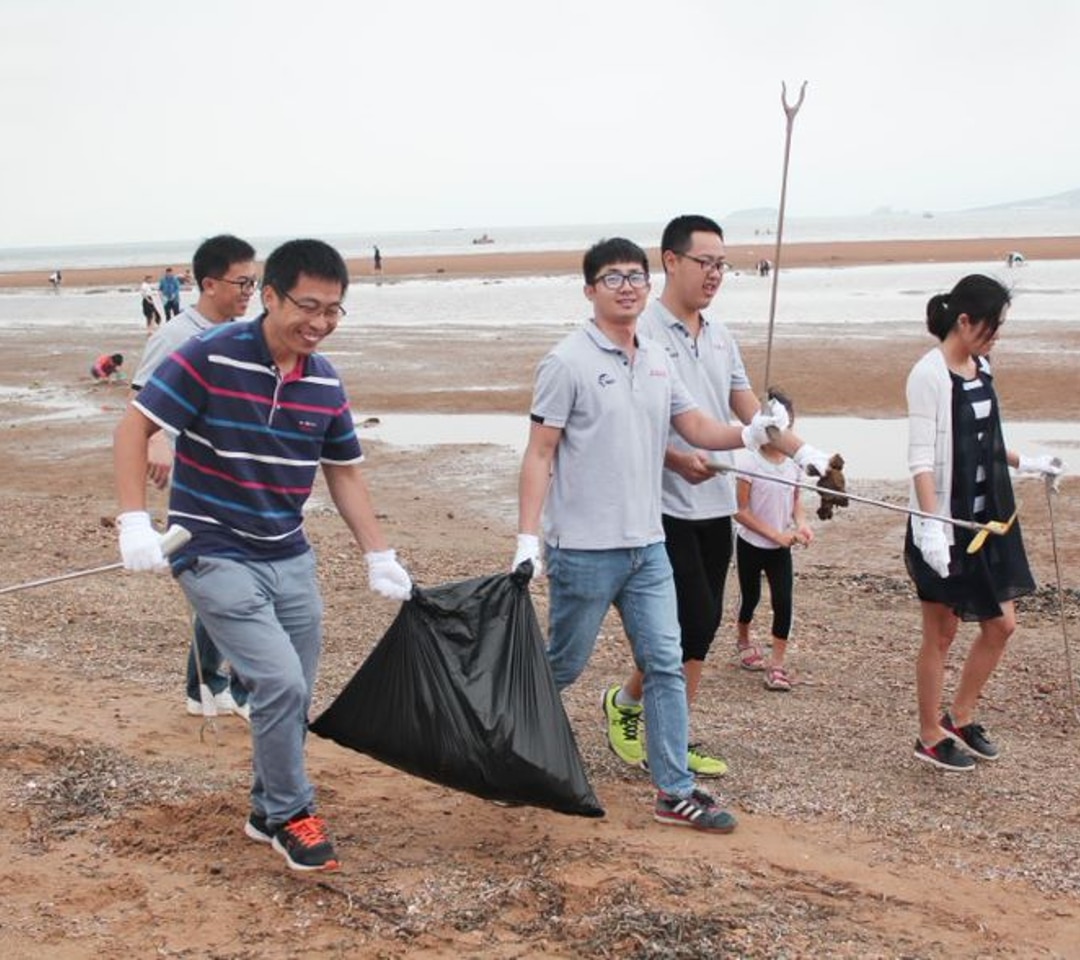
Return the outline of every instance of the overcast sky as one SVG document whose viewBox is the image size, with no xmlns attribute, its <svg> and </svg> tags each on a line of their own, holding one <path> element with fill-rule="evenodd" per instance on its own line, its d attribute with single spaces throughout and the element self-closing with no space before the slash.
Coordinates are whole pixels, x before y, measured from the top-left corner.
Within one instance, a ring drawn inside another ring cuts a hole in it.
<svg viewBox="0 0 1080 960">
<path fill-rule="evenodd" d="M 963 209 L 1080 188 L 1080 136 L 1075 129 L 1080 91 L 1080 4 L 1067 0 L 745 0 L 549 1 L 528 4 L 507 0 L 336 0 L 193 0 L 162 5 L 131 0 L 0 0 L 0 247 L 189 238 L 226 230 L 252 236 L 511 225 L 659 221 L 692 209 L 723 217 L 735 210 L 778 205 L 785 126 L 779 87 L 786 80 L 791 102 L 807 79 L 807 98 L 794 124 L 787 216 L 862 214 L 883 206 L 916 212 Z"/>
</svg>

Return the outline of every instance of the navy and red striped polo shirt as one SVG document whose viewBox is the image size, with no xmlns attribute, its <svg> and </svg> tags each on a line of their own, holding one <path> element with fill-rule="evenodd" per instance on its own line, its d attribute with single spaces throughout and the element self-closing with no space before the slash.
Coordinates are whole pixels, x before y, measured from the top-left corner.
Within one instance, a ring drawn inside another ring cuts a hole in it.
<svg viewBox="0 0 1080 960">
<path fill-rule="evenodd" d="M 156 368 L 133 402 L 142 413 L 177 438 L 169 511 L 170 522 L 181 523 L 193 533 L 191 542 L 172 558 L 177 569 L 191 556 L 224 556 L 239 559 L 276 560 L 298 555 L 309 548 L 302 526 L 302 509 L 311 492 L 319 464 L 348 465 L 364 460 L 344 388 L 332 364 L 317 352 L 303 359 L 293 372 L 283 375 L 274 364 L 263 331 L 264 315 L 255 319 L 220 325 L 182 345 Z"/>
</svg>

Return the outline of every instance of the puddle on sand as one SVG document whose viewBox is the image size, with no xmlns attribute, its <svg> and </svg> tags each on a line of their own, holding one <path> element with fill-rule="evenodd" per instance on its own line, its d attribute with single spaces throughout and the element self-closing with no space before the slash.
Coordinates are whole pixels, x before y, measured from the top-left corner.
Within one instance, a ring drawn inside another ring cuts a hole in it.
<svg viewBox="0 0 1080 960">
<path fill-rule="evenodd" d="M 804 439 L 826 452 L 840 451 L 845 458 L 845 477 L 854 480 L 903 480 L 907 478 L 907 422 L 905 418 L 871 419 L 848 417 L 806 417 L 799 418 L 796 428 Z M 418 447 L 449 444 L 491 444 L 508 447 L 519 453 L 523 451 L 528 437 L 528 419 L 523 416 L 504 414 L 387 414 L 378 414 L 378 423 L 361 430 L 361 441 L 368 439 L 403 447 Z M 1027 453 L 1067 453 L 1080 447 L 1080 424 L 1056 421 L 1011 421 L 1005 425 L 1006 439 L 1010 446 Z"/>
</svg>

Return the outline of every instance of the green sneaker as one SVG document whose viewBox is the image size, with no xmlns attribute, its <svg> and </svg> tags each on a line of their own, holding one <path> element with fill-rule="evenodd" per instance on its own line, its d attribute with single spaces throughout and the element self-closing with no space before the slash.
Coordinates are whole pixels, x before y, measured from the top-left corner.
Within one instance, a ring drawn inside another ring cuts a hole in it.
<svg viewBox="0 0 1080 960">
<path fill-rule="evenodd" d="M 699 777 L 720 777 L 727 773 L 729 765 L 722 759 L 709 756 L 700 751 L 700 744 L 691 744 L 688 749 L 687 765 L 691 773 Z"/>
<path fill-rule="evenodd" d="M 609 746 L 616 755 L 626 763 L 635 766 L 642 766 L 645 756 L 641 734 L 643 707 L 639 705 L 631 707 L 620 707 L 615 702 L 615 698 L 622 686 L 617 684 L 608 689 L 603 696 L 603 707 L 607 725 L 607 735 Z"/>
</svg>

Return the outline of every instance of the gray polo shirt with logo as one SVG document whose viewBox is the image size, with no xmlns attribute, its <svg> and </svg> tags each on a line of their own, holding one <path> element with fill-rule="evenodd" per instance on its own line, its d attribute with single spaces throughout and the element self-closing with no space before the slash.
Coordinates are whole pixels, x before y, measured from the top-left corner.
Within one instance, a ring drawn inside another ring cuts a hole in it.
<svg viewBox="0 0 1080 960">
<path fill-rule="evenodd" d="M 214 323 L 201 315 L 192 305 L 188 305 L 174 318 L 157 329 L 148 340 L 138 368 L 132 379 L 132 386 L 139 390 L 145 385 L 161 362 L 189 339 L 213 327 Z"/>
<path fill-rule="evenodd" d="M 704 318 L 697 341 L 692 337 L 688 328 L 658 300 L 653 300 L 639 318 L 638 331 L 661 345 L 695 401 L 709 415 L 725 423 L 737 421 L 730 407 L 731 390 L 752 389 L 738 346 L 729 330 L 721 323 Z M 737 511 L 734 474 L 721 474 L 700 484 L 690 484 L 673 470 L 664 469 L 662 484 L 662 510 L 665 515 L 687 520 L 700 520 L 731 516 Z M 694 449 L 671 428 L 667 445 L 686 451 Z M 728 451 L 711 451 L 707 454 L 716 462 L 733 465 L 732 453 Z"/>
<path fill-rule="evenodd" d="M 595 550 L 643 547 L 664 540 L 660 509 L 663 460 L 671 418 L 697 406 L 659 344 L 640 336 L 633 361 L 589 320 L 550 351 L 538 367 L 531 412 L 532 421 L 562 429 L 554 461 L 553 474 L 546 501 L 543 535 L 548 543 L 561 548 Z"/>
</svg>

